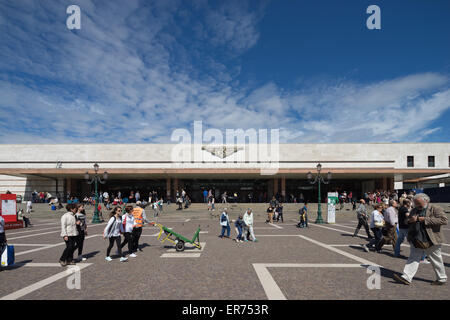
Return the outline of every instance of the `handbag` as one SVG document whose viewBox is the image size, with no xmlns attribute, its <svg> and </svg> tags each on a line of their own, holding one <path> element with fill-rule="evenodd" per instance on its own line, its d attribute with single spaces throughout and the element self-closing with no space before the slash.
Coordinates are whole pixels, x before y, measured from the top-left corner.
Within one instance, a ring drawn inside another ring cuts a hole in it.
<svg viewBox="0 0 450 320">
<path fill-rule="evenodd" d="M 374 222 L 375 227 L 377 228 L 381 228 L 385 226 L 385 221 L 383 220 L 380 222 Z"/>
<path fill-rule="evenodd" d="M 3 251 L 1 253 L 1 266 L 4 267 L 10 266 L 14 265 L 15 259 L 15 253 L 14 246 L 5 244 L 4 247 Z"/>
</svg>

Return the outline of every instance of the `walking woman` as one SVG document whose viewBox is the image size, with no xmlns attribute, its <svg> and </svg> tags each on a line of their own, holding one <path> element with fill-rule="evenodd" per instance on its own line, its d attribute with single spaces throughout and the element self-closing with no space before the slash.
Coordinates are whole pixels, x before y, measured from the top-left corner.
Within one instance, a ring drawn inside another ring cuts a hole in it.
<svg viewBox="0 0 450 320">
<path fill-rule="evenodd" d="M 383 236 L 382 233 L 382 229 L 384 225 L 384 217 L 382 213 L 383 206 L 380 202 L 374 206 L 374 210 L 375 209 L 372 213 L 370 219 L 370 227 L 375 237 L 374 239 L 371 239 L 368 245 L 363 245 L 364 250 L 369 253 L 369 248 L 372 248 L 374 245 L 376 250 L 377 250 L 377 246 L 380 242 L 381 241 Z"/>
<path fill-rule="evenodd" d="M 74 265 L 73 258 L 73 254 L 76 249 L 76 241 L 78 234 L 76 225 L 80 223 L 75 220 L 75 214 L 77 211 L 77 205 L 72 203 L 66 205 L 67 212 L 61 217 L 61 229 L 62 227 L 61 236 L 65 240 L 66 247 L 63 252 L 60 261 L 61 266 Z"/>
<path fill-rule="evenodd" d="M 77 227 L 78 235 L 76 239 L 76 243 L 78 248 L 78 261 L 86 261 L 86 259 L 87 258 L 83 257 L 83 250 L 84 240 L 87 235 L 86 213 L 85 212 L 84 204 L 78 204 L 77 207 L 77 212 L 75 216 L 77 223 L 79 220 L 79 224 L 77 224 Z"/>
<path fill-rule="evenodd" d="M 136 257 L 136 254 L 133 253 L 133 246 L 134 242 L 132 234 L 134 225 L 135 225 L 135 220 L 133 214 L 132 215 L 133 208 L 130 204 L 125 207 L 125 213 L 122 217 L 122 221 L 124 232 L 124 240 L 121 245 L 120 247 L 123 248 L 127 243 L 128 245 L 128 253 L 130 257 Z"/>
<path fill-rule="evenodd" d="M 113 259 L 110 256 L 111 250 L 115 242 L 117 247 L 120 257 L 121 255 L 120 262 L 128 261 L 128 258 L 124 257 L 122 253 L 121 244 L 121 235 L 124 231 L 120 214 L 123 210 L 119 207 L 115 207 L 111 213 L 108 223 L 103 233 L 103 239 L 109 238 L 109 245 L 107 249 L 106 256 L 105 260 L 110 261 Z"/>
</svg>

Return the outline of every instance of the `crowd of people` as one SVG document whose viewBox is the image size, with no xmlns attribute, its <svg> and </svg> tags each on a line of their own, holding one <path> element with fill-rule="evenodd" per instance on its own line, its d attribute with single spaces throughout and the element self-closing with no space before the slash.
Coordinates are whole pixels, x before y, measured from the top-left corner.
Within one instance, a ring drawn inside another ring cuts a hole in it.
<svg viewBox="0 0 450 320">
<path fill-rule="evenodd" d="M 402 275 L 393 275 L 396 281 L 409 285 L 418 269 L 419 264 L 431 264 L 437 276 L 433 284 L 438 285 L 446 283 L 447 279 L 441 253 L 441 245 L 444 240 L 440 230 L 441 226 L 447 224 L 447 217 L 442 208 L 430 203 L 430 199 L 425 193 L 416 194 L 412 191 L 408 194 L 404 191 L 400 196 L 397 192 L 376 191 L 365 193 L 356 210 L 358 223 L 352 237 L 357 237 L 361 228 L 365 229 L 369 242 L 361 245 L 365 252 L 374 251 L 380 253 L 385 245 L 392 245 L 395 257 L 407 258 L 401 255 L 402 244 L 406 238 L 410 245 L 410 253 Z M 129 257 L 136 258 L 138 250 L 143 250 L 138 246 L 144 223 L 150 223 L 146 215 L 145 208 L 150 205 L 154 212 L 153 217 L 157 217 L 163 210 L 164 200 L 155 192 L 150 192 L 148 202 L 141 200 L 140 194 L 132 192 L 134 201 L 122 201 L 120 192 L 111 196 L 106 192 L 101 192 L 101 201 L 110 211 L 107 224 L 103 232 L 103 238 L 108 240 L 105 260 L 112 261 L 111 251 L 115 244 L 121 261 L 127 261 Z M 61 218 L 61 234 L 66 246 L 60 258 L 60 265 L 65 266 L 86 260 L 83 251 L 84 240 L 88 233 L 85 208 L 87 202 L 79 203 L 73 199 L 66 206 L 67 211 Z M 234 221 L 230 220 L 226 207 L 220 216 L 221 238 L 230 238 L 232 224 L 234 224 L 236 235 L 235 242 L 258 241 L 254 233 L 253 222 L 254 224 L 253 211 L 250 207 Z M 269 203 L 266 223 L 283 222 L 283 202 L 273 196 Z M 299 211 L 299 222 L 296 227 L 308 228 L 308 203 L 304 202 Z M 176 202 L 179 206 L 178 210 L 189 207 L 190 199 L 185 190 L 176 191 Z M 18 211 L 26 227 L 31 226 L 30 219 L 32 201 L 27 201 L 27 209 Z M 208 205 L 208 210 L 214 211 L 214 190 L 203 192 L 204 200 Z M 343 203 L 355 203 L 352 192 L 339 194 L 339 201 Z M 6 244 L 4 221 L 0 215 L 0 247 Z M 78 249 L 78 259 L 74 259 L 73 255 Z M 127 245 L 127 256 L 122 249 Z"/>
<path fill-rule="evenodd" d="M 368 215 L 365 199 L 361 199 L 357 212 L 358 223 L 353 236 L 357 236 L 360 228 L 364 227 L 370 243 L 361 245 L 366 252 L 373 250 L 381 254 L 384 245 L 388 244 L 392 245 L 395 257 L 401 257 L 401 246 L 406 238 L 410 244 L 410 253 L 403 271 L 402 275 L 395 274 L 394 279 L 404 284 L 409 285 L 417 271 L 420 263 L 431 264 L 437 276 L 437 280 L 431 284 L 436 285 L 446 284 L 447 278 L 441 252 L 441 246 L 443 239 L 441 232 L 441 226 L 447 224 L 447 216 L 442 208 L 430 203 L 430 198 L 424 193 L 416 194 L 412 192 L 408 194 L 404 193 L 400 197 L 395 193 L 373 194 L 372 198 L 368 193 L 369 204 L 375 209 Z"/>
<path fill-rule="evenodd" d="M 105 261 L 112 261 L 111 252 L 114 245 L 116 245 L 121 262 L 127 261 L 129 257 L 137 257 L 136 251 L 143 251 L 139 246 L 139 240 L 141 236 L 144 223 L 151 223 L 147 219 L 145 211 L 143 207 L 142 202 L 138 201 L 134 207 L 132 204 L 125 205 L 123 215 L 121 206 L 117 206 L 112 209 L 106 226 L 103 232 L 103 239 L 108 239 L 108 246 L 106 250 Z M 66 246 L 60 258 L 60 262 L 61 266 L 72 265 L 77 263 L 75 262 L 85 261 L 87 257 L 83 257 L 83 246 L 84 240 L 87 235 L 86 213 L 85 212 L 84 204 L 77 204 L 71 203 L 66 205 L 67 212 L 61 218 L 61 236 L 65 242 Z M 128 258 L 121 249 L 128 244 Z M 74 261 L 73 254 L 78 249 L 78 259 Z M 122 234 L 124 238 L 122 242 Z"/>
<path fill-rule="evenodd" d="M 253 225 L 254 221 L 253 216 L 253 210 L 249 207 L 244 214 L 239 215 L 238 219 L 234 222 L 236 233 L 236 237 L 234 240 L 237 242 L 248 242 L 249 240 L 253 242 L 258 242 L 257 238 L 255 237 Z M 230 238 L 231 228 L 231 223 L 228 214 L 227 208 L 224 208 L 220 218 L 220 224 L 222 228 L 221 233 L 219 236 L 221 238 Z M 227 233 L 225 236 L 225 232 Z"/>
</svg>

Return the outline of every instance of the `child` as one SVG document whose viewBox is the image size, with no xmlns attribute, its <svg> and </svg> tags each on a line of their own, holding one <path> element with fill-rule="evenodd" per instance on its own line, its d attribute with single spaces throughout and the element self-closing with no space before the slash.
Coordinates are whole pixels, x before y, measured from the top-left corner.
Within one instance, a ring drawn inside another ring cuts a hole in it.
<svg viewBox="0 0 450 320">
<path fill-rule="evenodd" d="M 158 217 L 159 215 L 159 207 L 158 202 L 154 202 L 153 205 L 154 213 L 154 217 Z"/>
<path fill-rule="evenodd" d="M 273 223 L 273 218 L 274 210 L 272 206 L 269 206 L 267 210 L 268 217 L 266 221 L 266 223 Z"/>
<path fill-rule="evenodd" d="M 300 221 L 298 225 L 297 226 L 301 228 L 308 227 L 307 216 L 308 203 L 306 202 L 305 201 L 303 208 L 302 207 L 299 211 L 300 217 Z"/>
<path fill-rule="evenodd" d="M 208 206 L 208 211 L 211 211 L 212 209 L 212 200 L 210 196 L 208 199 L 208 203 L 207 208 Z"/>
<path fill-rule="evenodd" d="M 235 222 L 236 232 L 237 236 L 235 240 L 237 242 L 243 242 L 243 232 L 244 224 L 245 224 L 243 220 L 243 215 L 241 214 L 237 220 Z"/>
<path fill-rule="evenodd" d="M 283 213 L 283 205 L 282 203 L 278 203 L 280 204 L 278 205 L 276 210 L 277 214 L 277 222 L 279 222 L 280 218 L 281 220 L 284 224 Z"/>
<path fill-rule="evenodd" d="M 102 207 L 100 203 L 98 205 L 98 212 L 99 218 L 101 222 L 105 222 L 104 221 L 102 213 Z"/>
</svg>

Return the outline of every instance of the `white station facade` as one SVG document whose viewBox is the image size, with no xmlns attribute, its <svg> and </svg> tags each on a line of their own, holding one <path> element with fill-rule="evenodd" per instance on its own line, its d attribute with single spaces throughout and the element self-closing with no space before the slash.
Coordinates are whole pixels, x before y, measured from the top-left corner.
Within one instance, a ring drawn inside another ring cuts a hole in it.
<svg viewBox="0 0 450 320">
<path fill-rule="evenodd" d="M 108 172 L 107 182 L 99 187 L 99 191 L 120 192 L 125 196 L 132 190 L 145 195 L 153 189 L 163 196 L 172 198 L 177 190 L 186 189 L 194 202 L 202 200 L 201 190 L 214 188 L 216 196 L 226 190 L 229 194 L 237 192 L 241 201 L 247 202 L 248 194 L 252 192 L 254 201 L 258 201 L 261 195 L 270 196 L 277 194 L 283 196 L 303 194 L 305 199 L 314 201 L 317 192 L 307 179 L 307 172 L 317 173 L 316 167 L 320 163 L 322 167 L 322 175 L 326 178 L 328 171 L 333 175 L 330 183 L 321 187 L 324 194 L 329 191 L 351 191 L 358 197 L 366 191 L 404 189 L 406 182 L 433 176 L 450 174 L 450 143 L 350 143 L 344 144 L 327 144 L 229 145 L 224 146 L 167 144 L 56 144 L 50 145 L 36 144 L 0 145 L 0 194 L 9 191 L 28 199 L 34 190 L 83 197 L 92 193 L 93 187 L 85 182 L 85 173 L 94 174 L 94 163 L 99 165 L 99 173 Z"/>
</svg>

